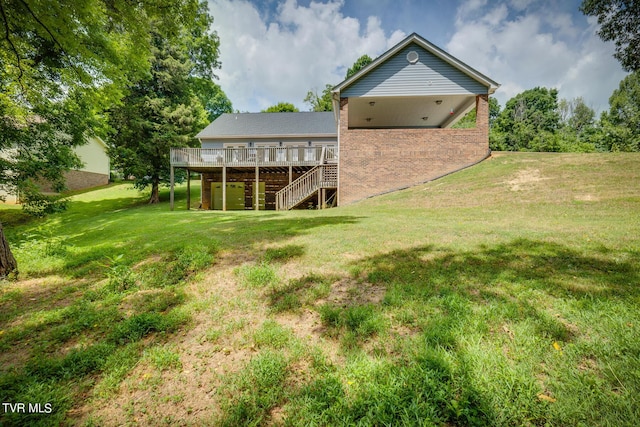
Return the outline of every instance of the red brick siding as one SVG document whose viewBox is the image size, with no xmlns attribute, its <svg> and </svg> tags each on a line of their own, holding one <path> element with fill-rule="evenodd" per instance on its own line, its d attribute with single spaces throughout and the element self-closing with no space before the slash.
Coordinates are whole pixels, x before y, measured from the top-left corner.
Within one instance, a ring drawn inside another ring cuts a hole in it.
<svg viewBox="0 0 640 427">
<path fill-rule="evenodd" d="M 474 164 L 484 159 L 489 154 L 488 133 L 488 95 L 481 95 L 476 98 L 477 117 L 475 129 L 348 129 L 348 99 L 341 99 L 340 120 L 339 195 L 339 204 L 343 205 L 375 195 L 422 183 Z"/>
</svg>

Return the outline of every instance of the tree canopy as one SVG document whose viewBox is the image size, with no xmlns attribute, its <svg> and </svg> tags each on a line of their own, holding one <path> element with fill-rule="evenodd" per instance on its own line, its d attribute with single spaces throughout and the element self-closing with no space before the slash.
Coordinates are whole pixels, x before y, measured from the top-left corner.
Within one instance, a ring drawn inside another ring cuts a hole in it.
<svg viewBox="0 0 640 427">
<path fill-rule="evenodd" d="M 494 147 L 498 149 L 515 150 L 527 149 L 536 150 L 545 145 L 549 138 L 558 128 L 560 119 L 558 109 L 557 90 L 540 87 L 524 91 L 508 101 L 502 111 L 496 118 L 492 127 L 494 134 Z"/>
<path fill-rule="evenodd" d="M 303 101 L 311 106 L 311 111 L 321 112 L 322 111 L 333 111 L 332 89 L 335 85 L 331 84 L 326 84 L 324 89 L 321 95 L 318 95 L 317 90 L 312 90 L 308 91 L 306 96 Z M 350 77 L 366 66 L 373 62 L 372 58 L 365 54 L 358 58 L 354 64 L 347 70 L 345 78 L 346 79 Z"/>
<path fill-rule="evenodd" d="M 176 34 L 165 34 L 160 26 L 151 30 L 151 65 L 149 73 L 130 83 L 122 103 L 111 109 L 109 123 L 112 130 L 109 140 L 110 152 L 114 165 L 128 175 L 135 176 L 135 185 L 139 188 L 151 187 L 150 203 L 159 203 L 159 185 L 168 180 L 170 164 L 170 148 L 196 145 L 195 134 L 207 124 L 208 117 L 218 112 L 206 112 L 201 100 L 213 93 L 219 95 L 221 91 L 217 85 L 207 83 L 213 76 L 213 70 L 219 66 L 218 59 L 219 40 L 216 34 L 207 32 L 213 19 L 207 13 L 206 3 L 201 3 L 195 13 L 193 19 Z M 222 109 L 230 109 L 230 103 L 222 102 Z"/>
<path fill-rule="evenodd" d="M 265 109 L 261 110 L 261 112 L 266 113 L 290 112 L 299 112 L 298 108 L 296 106 L 291 103 L 284 102 L 280 102 L 277 104 L 269 107 Z"/>
<path fill-rule="evenodd" d="M 318 95 L 317 91 L 308 91 L 306 96 L 304 102 L 311 106 L 311 111 L 321 112 L 324 111 L 333 111 L 332 95 L 332 91 L 333 85 L 329 84 L 326 84 L 321 96 Z"/>
<path fill-rule="evenodd" d="M 346 78 L 347 79 L 368 65 L 373 62 L 373 59 L 366 54 L 364 54 L 356 60 L 356 61 L 347 71 L 345 79 Z"/>
<path fill-rule="evenodd" d="M 636 0 L 583 0 L 580 10 L 586 15 L 597 17 L 600 28 L 597 33 L 604 41 L 613 41 L 616 46 L 615 58 L 619 60 L 625 71 L 640 71 L 640 2 Z"/>
<path fill-rule="evenodd" d="M 635 71 L 621 81 L 618 89 L 614 90 L 609 100 L 610 110 L 602 114 L 601 121 L 601 139 L 605 149 L 612 151 L 640 151 L 640 71 Z"/>
<path fill-rule="evenodd" d="M 46 181 L 57 191 L 64 190 L 63 172 L 81 166 L 73 148 L 84 144 L 93 133 L 103 136 L 114 135 L 109 132 L 110 124 L 128 125 L 117 129 L 116 134 L 138 135 L 152 127 L 157 151 L 167 146 L 159 142 L 181 145 L 194 134 L 194 122 L 202 122 L 206 116 L 200 99 L 208 99 L 205 107 L 211 116 L 230 110 L 231 106 L 219 87 L 212 82 L 213 70 L 218 67 L 218 38 L 208 30 L 211 21 L 206 11 L 206 3 L 195 0 L 148 0 L 137 2 L 122 0 L 58 0 L 54 2 L 30 0 L 0 0 L 0 149 L 4 154 L 0 163 L 0 187 L 11 192 L 20 191 L 23 206 L 40 215 L 57 206 L 41 194 L 39 184 Z M 125 105 L 133 116 L 118 123 L 116 119 Z M 0 250 L 9 251 L 0 228 Z M 150 118 L 162 117 L 162 124 Z"/>
</svg>

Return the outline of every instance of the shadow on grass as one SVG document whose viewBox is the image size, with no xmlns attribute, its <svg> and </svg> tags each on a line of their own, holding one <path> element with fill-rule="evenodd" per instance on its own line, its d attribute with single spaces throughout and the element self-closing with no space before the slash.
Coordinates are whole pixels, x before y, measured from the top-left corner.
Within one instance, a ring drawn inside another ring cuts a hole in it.
<svg viewBox="0 0 640 427">
<path fill-rule="evenodd" d="M 611 299 L 626 304 L 631 311 L 640 292 L 638 288 L 640 261 L 634 252 L 623 253 L 606 250 L 584 252 L 556 243 L 520 239 L 507 243 L 466 251 L 424 246 L 377 255 L 354 262 L 352 267 L 362 280 L 386 288 L 386 294 L 377 311 L 410 329 L 412 333 L 370 338 L 372 342 L 357 341 L 360 350 L 373 351 L 372 364 L 378 367 L 371 375 L 360 377 L 361 385 L 349 393 L 339 379 L 330 375 L 316 379 L 293 396 L 289 421 L 294 425 L 303 425 L 306 420 L 314 420 L 319 424 L 403 425 L 419 422 L 448 425 L 533 425 L 618 424 L 626 419 L 634 419 L 634 382 L 628 378 L 629 393 L 617 397 L 626 411 L 621 415 L 590 410 L 608 402 L 607 385 L 602 385 L 592 396 L 587 386 L 590 380 L 574 367 L 565 366 L 551 344 L 558 341 L 562 347 L 575 340 L 572 357 L 595 357 L 578 336 L 582 332 L 553 314 L 555 302 L 574 302 L 595 315 Z M 554 407 L 540 397 L 546 386 L 536 374 L 544 364 L 561 381 L 577 377 L 556 390 L 568 403 L 558 400 Z M 336 313 L 319 310 L 326 327 L 339 320 L 354 305 L 346 307 L 330 307 Z M 637 354 L 638 346 L 627 338 L 607 337 L 616 343 L 615 353 Z M 496 361 L 489 373 L 483 371 L 478 352 L 494 352 L 488 358 Z M 571 410 L 581 399 L 589 396 L 589 410 L 577 414 Z M 620 375 L 633 372 L 633 359 L 616 364 Z M 513 337 L 504 325 L 519 325 L 519 336 Z M 530 354 L 506 355 L 502 352 L 511 347 Z M 375 354 L 375 348 L 385 347 L 381 354 Z M 578 396 L 572 401 L 566 395 Z M 354 281 L 352 286 L 364 286 Z M 617 386 L 615 377 L 610 384 Z M 344 327 L 341 334 L 349 333 Z"/>
<path fill-rule="evenodd" d="M 398 251 L 376 256 L 357 262 L 356 266 L 367 272 L 369 282 L 400 286 L 407 295 L 426 298 L 445 292 L 460 292 L 475 298 L 479 293 L 483 296 L 491 295 L 501 285 L 520 285 L 540 290 L 557 297 L 570 296 L 577 298 L 584 296 L 595 297 L 622 297 L 637 296 L 640 292 L 637 283 L 640 277 L 637 253 L 630 252 L 626 254 L 602 248 L 597 252 L 584 253 L 556 243 L 519 239 L 512 242 L 491 247 L 485 246 L 474 252 L 459 252 L 427 246 Z"/>
</svg>

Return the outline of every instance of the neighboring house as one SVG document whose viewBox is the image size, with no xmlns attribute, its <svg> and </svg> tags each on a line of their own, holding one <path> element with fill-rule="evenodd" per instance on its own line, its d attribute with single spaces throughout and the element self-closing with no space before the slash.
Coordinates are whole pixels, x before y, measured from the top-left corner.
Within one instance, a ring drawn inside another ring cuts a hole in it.
<svg viewBox="0 0 640 427">
<path fill-rule="evenodd" d="M 196 136 L 201 140 L 201 149 L 171 149 L 172 177 L 175 167 L 202 173 L 202 209 L 288 209 L 300 207 L 349 204 L 362 199 L 426 182 L 480 162 L 490 155 L 488 140 L 488 97 L 499 87 L 497 83 L 432 44 L 417 34 L 412 34 L 357 73 L 333 88 L 334 113 L 251 113 L 222 115 Z M 475 128 L 453 129 L 453 125 L 474 107 L 477 111 Z M 173 209 L 173 184 L 170 203 Z"/>
<path fill-rule="evenodd" d="M 85 145 L 79 146 L 74 149 L 80 160 L 83 164 L 83 167 L 77 170 L 72 170 L 65 173 L 66 187 L 70 190 L 77 190 L 86 189 L 108 184 L 110 176 L 110 160 L 107 154 L 107 147 L 104 141 L 98 137 L 90 137 Z M 0 194 L 5 196 L 5 203 L 18 203 L 18 195 L 14 194 L 9 194 L 0 190 Z M 50 192 L 51 188 L 46 183 L 41 186 L 42 192 Z"/>
</svg>

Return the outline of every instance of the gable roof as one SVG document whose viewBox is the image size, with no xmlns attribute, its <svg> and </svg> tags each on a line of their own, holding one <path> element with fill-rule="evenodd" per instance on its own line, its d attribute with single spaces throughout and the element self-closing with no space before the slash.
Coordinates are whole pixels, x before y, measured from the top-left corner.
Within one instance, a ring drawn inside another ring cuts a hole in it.
<svg viewBox="0 0 640 427">
<path fill-rule="evenodd" d="M 288 137 L 337 137 L 336 121 L 332 112 L 294 112 L 292 113 L 226 113 L 221 115 L 195 136 L 200 139 L 227 138 Z"/>
<path fill-rule="evenodd" d="M 333 88 L 332 92 L 338 94 L 346 89 L 375 69 L 409 45 L 414 43 L 479 83 L 488 89 L 488 94 L 492 94 L 500 85 L 488 77 L 434 45 L 422 37 L 415 33 L 413 33 L 395 46 L 377 58 L 371 63 Z"/>
</svg>

